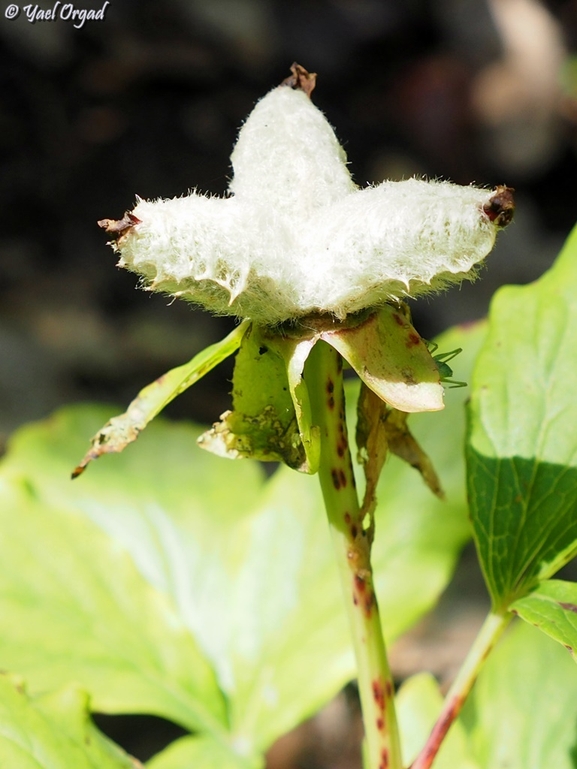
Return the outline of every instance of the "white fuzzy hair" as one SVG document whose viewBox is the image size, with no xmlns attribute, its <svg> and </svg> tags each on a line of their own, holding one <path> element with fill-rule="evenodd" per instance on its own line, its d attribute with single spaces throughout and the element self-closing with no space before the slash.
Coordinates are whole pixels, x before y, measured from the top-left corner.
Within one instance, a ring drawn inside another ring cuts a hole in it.
<svg viewBox="0 0 577 769">
<path fill-rule="evenodd" d="M 474 267 L 492 250 L 498 228 L 484 211 L 494 193 L 489 190 L 414 179 L 359 189 L 353 182 L 346 165 L 346 156 L 327 120 L 304 92 L 282 85 L 265 96 L 254 108 L 241 130 L 232 155 L 234 177 L 229 187 L 234 196 L 222 199 L 191 192 L 187 197 L 153 201 L 139 200 L 132 213 L 139 221 L 123 233 L 114 247 L 120 252 L 120 265 L 140 274 L 148 288 L 179 296 L 219 313 L 251 318 L 267 325 L 315 312 L 332 313 L 338 318 L 396 297 L 416 296 L 475 275 Z"/>
</svg>

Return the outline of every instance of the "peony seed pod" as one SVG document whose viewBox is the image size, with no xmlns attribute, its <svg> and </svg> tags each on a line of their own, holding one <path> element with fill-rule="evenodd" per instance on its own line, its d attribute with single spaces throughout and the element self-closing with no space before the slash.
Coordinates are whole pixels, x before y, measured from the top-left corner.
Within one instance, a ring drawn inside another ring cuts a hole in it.
<svg viewBox="0 0 577 769">
<path fill-rule="evenodd" d="M 315 313 L 332 314 L 337 318 L 399 298 L 427 293 L 476 276 L 475 268 L 492 250 L 497 232 L 511 220 L 514 208 L 511 188 L 499 187 L 493 191 L 443 182 L 409 179 L 360 189 L 353 183 L 346 164 L 346 156 L 325 116 L 309 100 L 315 77 L 293 64 L 293 76 L 258 102 L 240 131 L 232 156 L 234 175 L 230 185 L 232 196 L 221 199 L 192 191 L 188 196 L 169 200 L 146 201 L 138 199 L 135 208 L 118 221 L 104 220 L 98 224 L 118 238 L 112 245 L 120 255 L 119 265 L 142 276 L 144 287 L 183 298 L 219 314 L 231 315 L 269 325 Z"/>
</svg>

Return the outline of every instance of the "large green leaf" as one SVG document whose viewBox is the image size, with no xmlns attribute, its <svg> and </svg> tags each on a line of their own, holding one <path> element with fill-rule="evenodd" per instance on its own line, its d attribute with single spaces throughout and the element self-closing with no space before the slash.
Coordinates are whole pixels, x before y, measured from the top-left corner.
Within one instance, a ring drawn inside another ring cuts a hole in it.
<svg viewBox="0 0 577 769">
<path fill-rule="evenodd" d="M 195 769 L 238 769 L 261 769 L 264 765 L 264 757 L 258 757 L 246 758 L 231 750 L 224 744 L 209 736 L 184 736 L 174 742 L 147 762 L 146 769 Z"/>
<path fill-rule="evenodd" d="M 559 642 L 570 651 L 574 659 L 577 646 L 577 583 L 558 580 L 547 580 L 539 585 L 533 592 L 512 604 L 511 609 L 526 621 L 538 628 Z"/>
<path fill-rule="evenodd" d="M 495 608 L 500 610 L 555 572 L 577 552 L 577 364 L 574 353 L 577 348 L 577 234 L 574 230 L 553 269 L 535 283 L 525 287 L 505 287 L 496 294 L 491 310 L 489 335 L 475 367 L 470 413 L 470 433 L 467 456 L 471 510 L 478 552 Z"/>
<path fill-rule="evenodd" d="M 85 682 L 99 709 L 111 712 L 148 711 L 179 721 L 230 748 L 232 761 L 254 760 L 280 735 L 324 704 L 355 672 L 323 502 L 315 479 L 282 468 L 267 482 L 255 463 L 223 461 L 196 448 L 197 430 L 156 420 L 135 444 L 120 456 L 104 457 L 82 478 L 70 483 L 68 474 L 86 438 L 106 417 L 102 409 L 75 408 L 65 410 L 43 423 L 23 428 L 13 439 L 1 473 L 0 527 L 11 535 L 0 538 L 0 595 L 9 600 L 10 612 L 0 611 L 0 664 L 26 675 L 34 692 L 73 678 Z M 448 582 L 460 547 L 468 536 L 459 435 L 463 430 L 461 390 L 447 393 L 447 409 L 435 415 L 416 415 L 411 425 L 438 468 L 448 499 L 442 504 L 430 493 L 413 469 L 392 459 L 381 481 L 375 546 L 377 588 L 389 642 L 431 607 Z M 472 359 L 482 331 L 456 331 L 441 340 L 442 349 L 463 346 Z M 222 704 L 188 633 L 192 635 L 215 672 L 227 702 L 226 735 L 222 735 Z M 464 353 L 456 375 L 466 378 L 470 361 Z M 103 632 L 108 644 L 93 648 Z M 80 629 L 69 623 L 78 610 Z M 200 749 L 187 742 L 181 750 Z M 57 588 L 50 575 L 58 572 Z"/>
<path fill-rule="evenodd" d="M 41 697 L 29 698 L 21 686 L 4 675 L 0 675 L 0 766 L 11 769 L 136 769 L 140 764 L 125 754 L 99 732 L 89 718 L 87 695 L 74 686 Z"/>
<path fill-rule="evenodd" d="M 574 769 L 577 752 L 577 676 L 570 655 L 558 644 L 524 623 L 518 623 L 510 631 L 491 655 L 482 672 L 462 715 L 462 720 L 468 729 L 475 759 L 483 769 Z"/>
<path fill-rule="evenodd" d="M 416 471 L 396 456 L 389 457 L 378 488 L 378 506 L 376 512 L 377 535 L 373 550 L 379 600 L 385 633 L 396 636 L 431 608 L 450 579 L 461 547 L 470 536 L 465 487 L 464 453 L 465 417 L 464 403 L 468 395 L 468 388 L 448 390 L 445 394 L 446 407 L 442 412 L 411 415 L 409 424 L 415 437 L 429 456 L 439 476 L 446 500 L 442 501 L 432 494 Z M 462 347 L 464 352 L 451 362 L 456 379 L 468 381 L 477 353 L 485 335 L 485 324 L 453 328 L 438 338 L 439 352 Z"/>
<path fill-rule="evenodd" d="M 107 712 L 138 712 L 162 715 L 192 729 L 208 729 L 223 732 L 226 721 L 225 703 L 212 672 L 182 620 L 166 597 L 141 577 L 128 554 L 87 519 L 37 500 L 25 481 L 20 488 L 0 478 L 1 531 L 0 548 L 0 667 L 25 674 L 34 693 L 54 689 L 74 679 L 92 694 L 94 708 Z"/>
</svg>

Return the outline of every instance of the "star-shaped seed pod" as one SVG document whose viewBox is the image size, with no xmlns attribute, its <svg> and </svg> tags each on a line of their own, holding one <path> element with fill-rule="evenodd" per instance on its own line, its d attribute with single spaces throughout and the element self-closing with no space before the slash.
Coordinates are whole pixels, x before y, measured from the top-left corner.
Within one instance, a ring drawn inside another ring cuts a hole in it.
<svg viewBox="0 0 577 769">
<path fill-rule="evenodd" d="M 231 158 L 234 173 L 228 198 L 211 197 L 195 191 L 178 199 L 149 201 L 138 199 L 136 207 L 119 221 L 103 220 L 99 224 L 118 238 L 112 244 L 120 256 L 119 265 L 139 274 L 146 288 L 184 298 L 215 313 L 247 318 L 268 326 L 314 314 L 330 314 L 337 320 L 395 299 L 423 294 L 476 275 L 475 268 L 492 250 L 498 230 L 510 222 L 513 212 L 512 191 L 506 187 L 489 190 L 415 178 L 360 188 L 351 179 L 344 151 L 324 115 L 310 100 L 316 76 L 294 64 L 291 77 L 259 101 L 241 129 Z"/>
<path fill-rule="evenodd" d="M 359 189 L 349 174 L 345 153 L 325 117 L 310 101 L 317 77 L 295 63 L 290 77 L 260 100 L 242 127 L 232 157 L 234 173 L 228 198 L 211 197 L 195 192 L 173 200 L 139 201 L 121 220 L 103 220 L 98 224 L 117 238 L 111 243 L 120 256 L 119 264 L 141 275 L 144 287 L 180 297 L 215 312 L 243 318 L 243 323 L 225 339 L 145 388 L 122 415 L 111 420 L 93 439 L 92 447 L 74 474 L 80 474 L 88 462 L 104 453 L 121 451 L 169 401 L 196 381 L 221 360 L 239 350 L 233 380 L 233 408 L 200 440 L 201 446 L 222 456 L 279 460 L 307 473 L 317 471 L 320 447 L 318 430 L 311 420 L 309 396 L 303 376 L 308 355 L 318 341 L 332 346 L 387 407 L 407 413 L 443 409 L 443 381 L 447 381 L 447 352 L 433 357 L 428 346 L 413 327 L 404 297 L 420 295 L 475 276 L 475 268 L 493 248 L 497 231 L 511 221 L 514 209 L 512 190 L 504 186 L 491 190 L 413 179 Z"/>
</svg>

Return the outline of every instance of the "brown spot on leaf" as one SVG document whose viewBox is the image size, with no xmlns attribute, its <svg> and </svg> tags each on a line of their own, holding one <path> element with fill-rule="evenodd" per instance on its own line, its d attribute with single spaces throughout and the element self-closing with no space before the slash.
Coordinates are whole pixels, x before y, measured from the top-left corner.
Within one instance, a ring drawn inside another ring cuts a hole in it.
<svg viewBox="0 0 577 769">
<path fill-rule="evenodd" d="M 513 218 L 515 207 L 514 199 L 513 195 L 514 189 L 506 186 L 500 185 L 495 189 L 493 194 L 489 201 L 483 207 L 483 211 L 491 221 L 500 227 L 504 227 L 508 225 Z"/>
<path fill-rule="evenodd" d="M 339 471 L 339 478 L 340 484 L 343 488 L 347 486 L 347 478 L 343 470 L 341 468 Z"/>
<path fill-rule="evenodd" d="M 294 61 L 291 67 L 291 76 L 287 77 L 281 84 L 283 86 L 287 86 L 295 90 L 302 90 L 310 98 L 311 94 L 315 87 L 317 74 L 315 73 L 310 73 L 303 67 Z"/>
<path fill-rule="evenodd" d="M 344 516 L 345 523 L 348 525 L 350 525 L 351 521 L 351 517 L 349 513 L 347 511 Z"/>
<path fill-rule="evenodd" d="M 358 532 L 357 526 L 353 524 L 350 529 L 352 538 L 355 539 L 357 538 Z"/>
<path fill-rule="evenodd" d="M 335 403 L 334 398 L 332 395 L 330 395 L 327 400 L 328 409 L 332 411 L 334 408 Z"/>
<path fill-rule="evenodd" d="M 398 314 L 397 313 L 393 313 L 392 317 L 399 326 L 403 327 L 405 326 L 405 322 L 403 318 Z"/>
<path fill-rule="evenodd" d="M 559 602 L 559 605 L 564 609 L 568 611 L 570 611 L 574 613 L 577 613 L 577 605 L 576 605 L 572 603 L 563 602 Z"/>
</svg>

